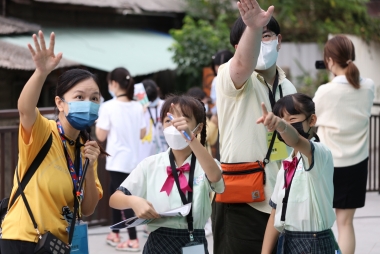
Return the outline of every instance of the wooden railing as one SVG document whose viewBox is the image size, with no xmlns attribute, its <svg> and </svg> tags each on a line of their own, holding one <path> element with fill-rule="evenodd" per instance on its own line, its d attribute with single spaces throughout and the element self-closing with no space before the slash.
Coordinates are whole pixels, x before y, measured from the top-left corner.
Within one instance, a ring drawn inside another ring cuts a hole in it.
<svg viewBox="0 0 380 254">
<path fill-rule="evenodd" d="M 18 136 L 18 126 L 8 126 L 4 127 L 0 127 L 0 198 L 2 198 L 9 195 L 13 181 L 14 170 L 16 166 L 18 150 L 17 148 Z M 370 147 L 370 151 L 368 171 L 367 191 L 380 191 L 380 114 L 371 115 L 369 130 Z M 84 219 L 88 221 L 90 226 L 95 225 L 110 225 L 112 221 L 111 218 L 111 211 L 108 204 L 110 194 L 109 185 L 110 180 L 108 172 L 105 169 L 105 158 L 101 156 L 98 160 L 98 176 L 103 188 L 103 197 L 100 201 L 93 215 L 90 216 Z M 9 118 L 18 118 L 18 114 L 17 110 L 0 111 L 0 119 Z M 54 114 L 54 109 L 52 108 L 39 109 L 42 114 Z M 375 104 L 376 107 L 380 107 L 380 104 Z"/>
</svg>

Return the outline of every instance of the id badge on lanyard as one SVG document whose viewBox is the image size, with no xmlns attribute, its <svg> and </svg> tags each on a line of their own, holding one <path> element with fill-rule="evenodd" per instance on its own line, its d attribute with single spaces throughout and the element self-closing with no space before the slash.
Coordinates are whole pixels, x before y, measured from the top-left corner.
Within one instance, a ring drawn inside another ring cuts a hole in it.
<svg viewBox="0 0 380 254">
<path fill-rule="evenodd" d="M 186 246 L 182 248 L 182 254 L 205 254 L 205 248 L 204 244 L 195 242 L 194 243 L 190 243 L 186 245 Z"/>
<path fill-rule="evenodd" d="M 89 253 L 88 240 L 88 225 L 82 221 L 78 222 L 80 223 L 75 223 L 74 235 L 73 236 L 71 250 L 70 254 L 87 254 Z"/>
</svg>

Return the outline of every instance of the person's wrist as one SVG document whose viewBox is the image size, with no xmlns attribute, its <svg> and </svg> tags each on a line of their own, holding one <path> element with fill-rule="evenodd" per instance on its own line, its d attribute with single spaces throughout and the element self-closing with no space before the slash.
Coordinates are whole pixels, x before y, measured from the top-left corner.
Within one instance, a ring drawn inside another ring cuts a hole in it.
<svg viewBox="0 0 380 254">
<path fill-rule="evenodd" d="M 42 70 L 40 68 L 36 68 L 35 71 L 36 74 L 43 77 L 47 77 L 49 75 L 50 71 Z"/>
<path fill-rule="evenodd" d="M 190 140 L 185 140 L 188 142 L 186 143 L 191 143 L 195 138 L 195 136 L 192 132 L 190 135 Z"/>
</svg>

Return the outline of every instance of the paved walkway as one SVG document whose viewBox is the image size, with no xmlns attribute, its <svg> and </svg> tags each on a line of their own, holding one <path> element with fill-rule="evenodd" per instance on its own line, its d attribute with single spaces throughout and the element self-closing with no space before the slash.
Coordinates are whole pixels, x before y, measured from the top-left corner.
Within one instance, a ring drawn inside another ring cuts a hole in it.
<svg viewBox="0 0 380 254">
<path fill-rule="evenodd" d="M 376 192 L 367 193 L 366 201 L 366 205 L 364 208 L 358 209 L 355 215 L 354 224 L 356 235 L 356 254 L 380 254 L 380 195 Z M 90 254 L 103 254 L 122 253 L 107 245 L 105 241 L 107 235 L 109 231 L 108 227 L 94 227 L 89 229 L 89 240 Z M 146 241 L 142 234 L 142 227 L 138 227 L 138 237 L 140 241 L 141 249 Z M 212 235 L 207 238 L 209 245 L 209 250 L 210 254 L 214 253 L 212 248 L 213 242 Z M 126 230 L 122 231 L 122 235 L 125 239 L 127 235 Z M 332 229 L 337 236 L 337 229 L 335 224 Z M 134 252 L 138 254 L 143 252 Z"/>
</svg>

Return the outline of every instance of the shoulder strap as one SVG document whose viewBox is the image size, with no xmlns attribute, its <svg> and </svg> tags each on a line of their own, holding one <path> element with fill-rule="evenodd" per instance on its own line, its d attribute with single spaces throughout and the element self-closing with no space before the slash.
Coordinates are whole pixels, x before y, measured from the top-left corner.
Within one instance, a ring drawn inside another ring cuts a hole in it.
<svg viewBox="0 0 380 254">
<path fill-rule="evenodd" d="M 21 185 L 21 183 L 18 175 L 17 168 L 16 169 L 16 175 L 19 186 L 20 193 L 29 215 L 32 221 L 34 228 L 36 231 L 40 239 L 42 238 L 41 234 L 38 229 L 38 226 L 36 222 L 28 202 L 24 193 L 24 189 Z M 74 195 L 74 214 L 73 218 L 71 222 L 69 234 L 69 245 L 71 245 L 73 235 L 75 226 L 76 216 L 78 210 L 79 204 L 79 203 L 75 194 L 75 191 L 73 191 Z"/>
<path fill-rule="evenodd" d="M 42 162 L 46 156 L 52 144 L 52 132 L 48 139 L 32 163 L 24 177 L 21 183 L 18 174 L 16 167 L 16 175 L 18 183 L 18 188 L 14 198 L 13 198 L 10 208 L 19 195 L 21 195 L 29 215 L 32 221 L 34 227 L 37 233 L 40 240 L 42 237 L 38 229 L 38 226 L 36 222 L 28 202 L 24 193 L 24 189 L 27 184 Z M 69 245 L 71 244 L 75 226 L 76 216 L 79 207 L 79 203 L 75 194 L 75 190 L 73 190 L 74 196 L 74 215 L 71 224 L 69 234 Z"/>
<path fill-rule="evenodd" d="M 16 171 L 15 171 L 18 183 L 18 193 L 19 191 L 21 195 L 28 212 L 33 223 L 35 229 L 37 233 L 39 238 L 41 239 L 41 237 L 40 233 L 38 229 L 38 227 L 31 210 L 25 195 L 23 190 L 25 189 L 21 186 L 20 178 L 19 180 L 18 171 L 16 167 Z"/>
<path fill-rule="evenodd" d="M 52 144 L 52 133 L 50 133 L 50 135 L 48 139 L 35 158 L 27 171 L 25 175 L 20 183 L 18 188 L 13 197 L 8 209 L 13 205 L 15 201 L 24 189 L 38 168 L 46 156 Z M 17 167 L 16 169 L 16 175 L 17 173 Z M 17 177 L 19 181 L 18 174 L 17 176 Z"/>
</svg>

